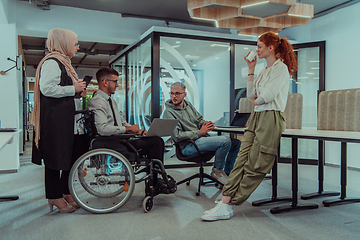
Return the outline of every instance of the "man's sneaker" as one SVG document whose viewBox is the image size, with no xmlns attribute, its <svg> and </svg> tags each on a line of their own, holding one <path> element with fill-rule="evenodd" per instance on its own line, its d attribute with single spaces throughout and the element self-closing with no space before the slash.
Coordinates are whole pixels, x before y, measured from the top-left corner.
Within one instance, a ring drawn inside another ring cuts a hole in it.
<svg viewBox="0 0 360 240">
<path fill-rule="evenodd" d="M 232 206 L 228 204 L 224 204 L 223 202 L 219 201 L 215 207 L 207 211 L 205 211 L 203 217 L 202 215 L 202 220 L 206 221 L 210 221 L 225 220 L 229 219 L 234 216 L 232 208 Z"/>
<path fill-rule="evenodd" d="M 228 182 L 228 177 L 223 170 L 220 170 L 214 167 L 212 169 L 211 176 L 217 179 L 218 181 L 224 185 Z"/>
</svg>

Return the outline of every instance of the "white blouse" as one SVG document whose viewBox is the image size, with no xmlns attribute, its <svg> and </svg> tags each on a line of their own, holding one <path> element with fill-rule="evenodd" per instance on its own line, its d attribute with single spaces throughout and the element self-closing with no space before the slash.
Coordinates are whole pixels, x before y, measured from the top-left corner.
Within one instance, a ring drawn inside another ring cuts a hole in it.
<svg viewBox="0 0 360 240">
<path fill-rule="evenodd" d="M 261 70 L 258 76 L 254 82 L 247 82 L 247 98 L 253 98 L 257 97 L 263 99 L 262 104 L 255 106 L 254 111 L 259 112 L 268 110 L 272 110 L 284 112 L 286 105 L 287 101 L 289 84 L 290 76 L 287 66 L 278 58 L 271 67 Z"/>
</svg>

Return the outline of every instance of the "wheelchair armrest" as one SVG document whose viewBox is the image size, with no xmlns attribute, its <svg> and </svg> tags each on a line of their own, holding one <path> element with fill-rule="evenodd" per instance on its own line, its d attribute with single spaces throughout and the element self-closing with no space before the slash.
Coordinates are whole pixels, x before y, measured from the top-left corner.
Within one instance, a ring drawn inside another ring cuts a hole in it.
<svg viewBox="0 0 360 240">
<path fill-rule="evenodd" d="M 75 115 L 78 114 L 83 114 L 91 112 L 87 109 L 84 110 L 77 110 L 75 111 Z"/>
<path fill-rule="evenodd" d="M 129 139 L 135 137 L 135 135 L 133 134 L 119 134 L 121 135 L 117 135 L 103 136 L 99 135 L 95 136 L 96 140 L 99 141 L 108 141 L 120 139 Z"/>
<path fill-rule="evenodd" d="M 126 146 L 127 146 L 129 150 L 130 150 L 134 153 L 136 153 L 136 154 L 139 159 L 139 155 L 138 150 L 136 150 L 133 146 L 128 140 L 131 138 L 133 138 L 137 136 L 134 134 L 119 134 L 121 135 L 116 135 L 104 136 L 98 135 L 91 141 L 110 141 L 123 140 L 122 143 Z"/>
</svg>

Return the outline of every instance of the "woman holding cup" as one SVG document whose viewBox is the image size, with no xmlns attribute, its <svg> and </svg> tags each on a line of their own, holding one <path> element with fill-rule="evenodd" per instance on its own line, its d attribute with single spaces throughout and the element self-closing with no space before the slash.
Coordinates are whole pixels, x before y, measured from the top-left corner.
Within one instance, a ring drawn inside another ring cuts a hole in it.
<svg viewBox="0 0 360 240">
<path fill-rule="evenodd" d="M 228 182 L 222 189 L 222 197 L 215 207 L 203 213 L 202 220 L 207 221 L 212 221 L 228 219 L 234 216 L 232 205 L 240 205 L 248 199 L 252 193 L 262 181 L 267 173 L 271 171 L 276 156 L 282 133 L 285 129 L 286 125 L 284 114 L 287 100 L 290 76 L 294 74 L 297 70 L 297 61 L 292 46 L 285 38 L 281 38 L 273 32 L 266 32 L 260 36 L 257 42 L 257 55 L 251 60 L 252 51 L 244 58 L 248 66 L 248 71 L 247 96 L 255 106 L 254 111 L 249 118 L 248 124 L 245 130 L 243 141 L 233 169 L 229 175 Z M 258 56 L 259 59 L 265 59 L 267 64 L 266 68 L 261 70 L 255 81 L 254 74 Z"/>
</svg>

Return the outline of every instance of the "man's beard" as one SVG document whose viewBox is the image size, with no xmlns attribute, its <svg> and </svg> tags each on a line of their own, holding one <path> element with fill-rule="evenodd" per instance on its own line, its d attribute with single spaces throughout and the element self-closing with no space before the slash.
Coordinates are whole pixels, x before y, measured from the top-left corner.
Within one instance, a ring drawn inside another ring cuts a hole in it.
<svg viewBox="0 0 360 240">
<path fill-rule="evenodd" d="M 183 100 L 177 104 L 173 103 L 174 106 L 178 106 L 182 104 L 183 102 Z"/>
</svg>

